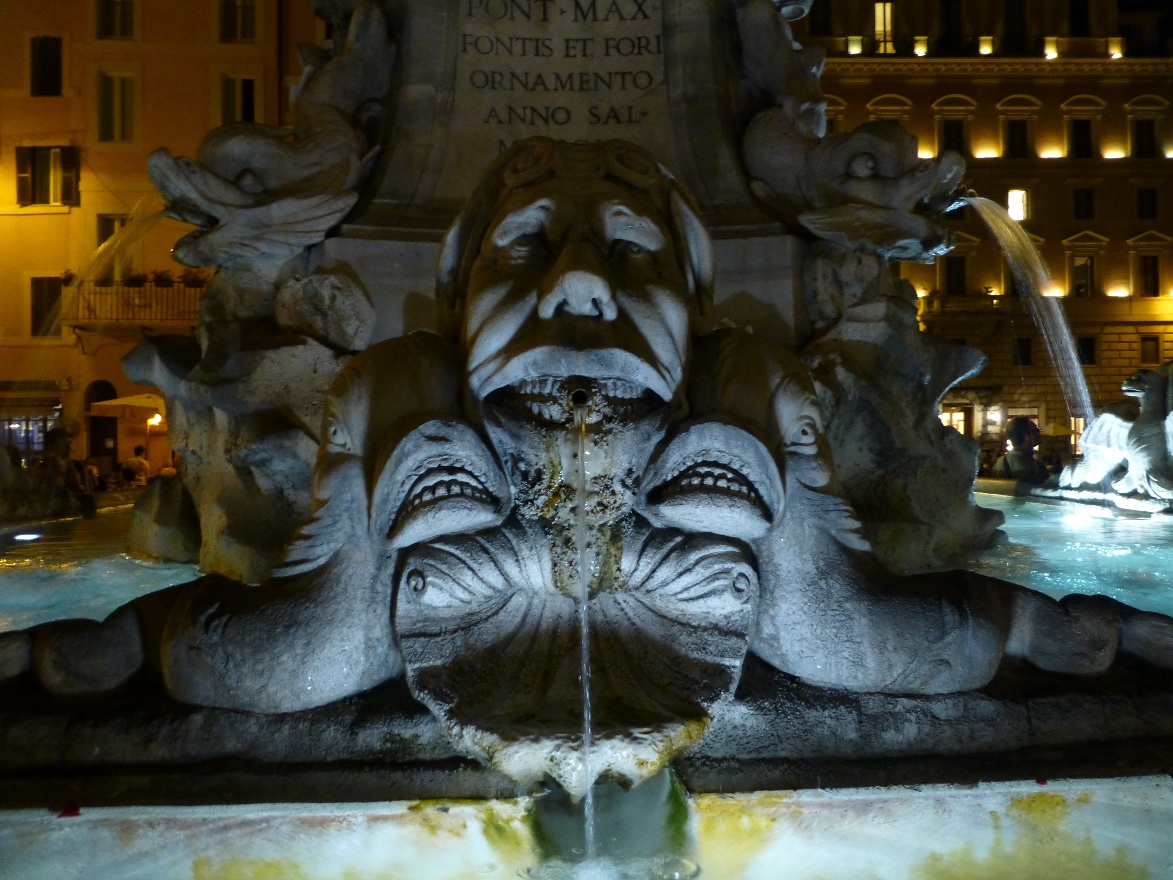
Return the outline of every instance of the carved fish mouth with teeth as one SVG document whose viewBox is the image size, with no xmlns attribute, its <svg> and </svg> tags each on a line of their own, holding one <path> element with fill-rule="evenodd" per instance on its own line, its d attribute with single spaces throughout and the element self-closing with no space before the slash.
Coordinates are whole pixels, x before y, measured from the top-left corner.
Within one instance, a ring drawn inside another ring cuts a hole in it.
<svg viewBox="0 0 1173 880">
<path fill-rule="evenodd" d="M 444 501 L 449 498 L 464 498 L 470 501 L 493 507 L 499 506 L 500 501 L 485 485 L 483 480 L 467 469 L 457 465 L 431 467 L 415 480 L 400 508 L 397 518 L 411 514 L 426 506 Z"/>
<path fill-rule="evenodd" d="M 634 421 L 666 405 L 660 397 L 642 385 L 618 378 L 558 377 L 547 376 L 526 378 L 493 392 L 486 401 L 492 406 L 516 417 L 549 425 L 566 426 L 573 422 L 575 403 L 579 401 L 587 407 L 587 422 L 591 424 L 606 420 Z"/>
<path fill-rule="evenodd" d="M 660 504 L 682 495 L 700 492 L 708 494 L 726 495 L 735 499 L 752 503 L 764 517 L 770 516 L 770 511 L 750 479 L 735 466 L 731 458 L 714 454 L 712 458 L 701 459 L 685 465 L 675 476 L 653 488 L 648 497 L 651 503 Z"/>
</svg>

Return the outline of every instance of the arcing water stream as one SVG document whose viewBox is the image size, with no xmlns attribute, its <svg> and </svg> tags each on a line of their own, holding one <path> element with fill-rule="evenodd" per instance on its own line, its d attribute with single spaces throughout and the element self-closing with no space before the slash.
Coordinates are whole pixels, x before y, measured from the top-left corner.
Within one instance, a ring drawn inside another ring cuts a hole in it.
<svg viewBox="0 0 1173 880">
<path fill-rule="evenodd" d="M 1019 291 L 1025 300 L 1035 323 L 1042 335 L 1049 355 L 1055 367 L 1070 414 L 1090 419 L 1094 415 L 1092 403 L 1070 330 L 1058 299 L 1043 295 L 1051 286 L 1051 279 L 1045 264 L 1023 227 L 999 203 L 977 196 L 967 198 L 996 239 L 1010 267 Z"/>
</svg>

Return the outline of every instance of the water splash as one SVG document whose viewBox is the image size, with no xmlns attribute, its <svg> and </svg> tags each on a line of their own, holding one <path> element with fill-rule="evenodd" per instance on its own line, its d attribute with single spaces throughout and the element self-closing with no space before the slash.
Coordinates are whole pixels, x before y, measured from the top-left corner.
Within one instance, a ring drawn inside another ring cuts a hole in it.
<svg viewBox="0 0 1173 880">
<path fill-rule="evenodd" d="M 970 195 L 967 199 L 998 241 L 1018 287 L 1044 340 L 1050 358 L 1055 367 L 1069 412 L 1076 417 L 1092 418 L 1094 414 L 1091 398 L 1068 324 L 1058 299 L 1043 295 L 1051 286 L 1051 279 L 1045 264 L 1026 231 L 999 203 L 977 196 Z"/>
<path fill-rule="evenodd" d="M 589 594 L 591 568 L 588 549 L 586 457 L 589 453 L 587 449 L 587 392 L 579 388 L 571 396 L 577 442 L 575 478 L 576 504 L 575 512 L 578 565 L 580 643 L 580 672 L 583 716 L 582 749 L 583 772 L 586 783 L 584 802 L 584 857 L 589 863 L 596 855 L 595 837 L 594 780 L 592 762 L 593 745 L 590 682 L 589 616 Z"/>
</svg>

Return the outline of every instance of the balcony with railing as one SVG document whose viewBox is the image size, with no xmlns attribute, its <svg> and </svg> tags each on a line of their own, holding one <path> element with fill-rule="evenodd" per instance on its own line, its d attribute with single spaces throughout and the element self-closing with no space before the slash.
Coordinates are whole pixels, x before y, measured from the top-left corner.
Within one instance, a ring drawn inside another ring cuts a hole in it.
<svg viewBox="0 0 1173 880">
<path fill-rule="evenodd" d="M 204 285 L 190 286 L 179 282 L 163 283 L 148 281 L 137 285 L 123 282 L 79 281 L 69 288 L 63 317 L 65 324 L 85 329 L 116 330 L 120 328 L 136 329 L 145 326 L 177 329 L 181 326 L 194 326 L 198 321 L 200 299 L 204 291 Z"/>
</svg>

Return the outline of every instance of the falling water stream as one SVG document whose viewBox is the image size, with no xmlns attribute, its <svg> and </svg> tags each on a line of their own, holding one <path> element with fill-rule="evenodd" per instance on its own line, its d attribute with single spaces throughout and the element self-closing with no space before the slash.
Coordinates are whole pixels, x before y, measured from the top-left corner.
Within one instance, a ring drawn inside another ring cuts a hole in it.
<svg viewBox="0 0 1173 880">
<path fill-rule="evenodd" d="M 1052 362 L 1055 367 L 1070 414 L 1090 419 L 1094 414 L 1090 394 L 1078 357 L 1073 339 L 1059 300 L 1045 295 L 1052 282 L 1045 264 L 1026 231 L 1000 204 L 982 197 L 971 196 L 967 198 L 996 239 L 1010 267 L 1019 291 L 1024 299 L 1041 334 Z"/>
<path fill-rule="evenodd" d="M 577 444 L 575 478 L 575 517 L 579 598 L 578 607 L 580 631 L 580 670 L 583 715 L 582 746 L 583 771 L 586 782 L 584 801 L 584 857 L 588 862 L 596 857 L 594 801 L 592 762 L 592 730 L 590 676 L 589 599 L 591 572 L 588 543 L 586 457 L 589 453 L 587 449 L 587 393 L 581 389 L 574 391 L 571 399 L 574 413 L 574 422 Z"/>
<path fill-rule="evenodd" d="M 125 258 L 129 249 L 140 243 L 150 231 L 165 215 L 162 209 L 147 213 L 144 200 L 140 200 L 133 208 L 125 225 L 96 249 L 88 262 L 78 274 L 78 281 L 83 282 L 110 276 L 117 261 Z"/>
</svg>

